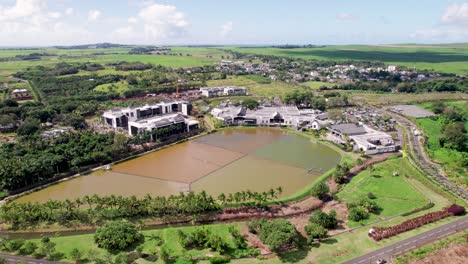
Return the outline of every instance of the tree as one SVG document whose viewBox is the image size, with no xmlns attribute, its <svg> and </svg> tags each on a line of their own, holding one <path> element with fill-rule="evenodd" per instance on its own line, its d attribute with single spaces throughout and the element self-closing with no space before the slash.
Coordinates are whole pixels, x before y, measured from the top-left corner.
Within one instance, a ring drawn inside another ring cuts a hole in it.
<svg viewBox="0 0 468 264">
<path fill-rule="evenodd" d="M 0 264 L 7 264 L 7 261 L 4 257 L 0 257 Z"/>
<path fill-rule="evenodd" d="M 251 110 L 255 109 L 259 106 L 259 102 L 256 100 L 249 98 L 242 100 L 242 106 L 243 106 Z"/>
<path fill-rule="evenodd" d="M 306 233 L 309 235 L 308 240 L 309 244 L 310 243 L 315 239 L 321 239 L 326 237 L 327 235 L 328 230 L 324 227 L 318 224 L 314 223 L 309 223 L 305 228 Z"/>
<path fill-rule="evenodd" d="M 336 227 L 338 223 L 336 217 L 336 212 L 332 211 L 328 214 L 322 211 L 318 210 L 309 218 L 309 222 L 320 225 L 327 229 L 335 228 Z"/>
<path fill-rule="evenodd" d="M 70 253 L 70 257 L 71 259 L 76 261 L 78 263 L 80 262 L 83 256 L 83 253 L 77 248 L 73 248 L 71 252 Z"/>
<path fill-rule="evenodd" d="M 468 145 L 467 141 L 468 137 L 465 130 L 464 125 L 461 121 L 456 123 L 451 123 L 446 125 L 443 131 L 443 135 L 440 141 L 441 145 L 448 148 L 454 149 L 459 151 L 463 151 L 468 150 Z"/>
<path fill-rule="evenodd" d="M 21 136 L 29 136 L 35 134 L 40 128 L 40 124 L 39 120 L 35 119 L 26 119 L 24 123 L 19 126 L 17 130 L 17 134 Z"/>
<path fill-rule="evenodd" d="M 363 207 L 353 207 L 351 209 L 350 207 L 348 219 L 352 221 L 358 222 L 362 220 L 367 219 L 369 215 L 368 214 Z"/>
<path fill-rule="evenodd" d="M 294 225 L 288 221 L 284 219 L 276 219 L 269 221 L 265 221 L 261 224 L 261 228 L 259 233 L 259 237 L 261 241 L 267 245 L 273 251 L 277 252 L 286 246 L 296 244 L 298 239 L 296 230 Z"/>
<path fill-rule="evenodd" d="M 432 103 L 432 108 L 435 114 L 440 114 L 444 112 L 445 107 L 446 107 L 444 103 L 440 101 L 439 101 Z"/>
<path fill-rule="evenodd" d="M 330 190 L 328 186 L 323 182 L 319 182 L 313 187 L 311 191 L 311 195 L 320 199 L 323 199 L 325 196 Z"/>
<path fill-rule="evenodd" d="M 100 247 L 109 250 L 123 250 L 136 243 L 143 239 L 143 235 L 138 232 L 135 226 L 127 221 L 121 220 L 119 221 L 115 221 L 109 222 L 97 229 L 94 238 L 95 243 Z"/>
</svg>

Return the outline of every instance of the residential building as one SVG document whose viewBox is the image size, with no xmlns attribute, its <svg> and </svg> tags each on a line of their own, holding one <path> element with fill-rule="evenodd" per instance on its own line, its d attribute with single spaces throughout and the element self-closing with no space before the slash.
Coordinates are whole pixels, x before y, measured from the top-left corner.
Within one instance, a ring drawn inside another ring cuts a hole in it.
<svg viewBox="0 0 468 264">
<path fill-rule="evenodd" d="M 31 97 L 31 94 L 29 90 L 27 89 L 14 89 L 11 94 L 12 98 L 22 98 Z"/>
<path fill-rule="evenodd" d="M 223 96 L 229 96 L 246 95 L 247 91 L 245 87 L 229 86 L 221 86 L 219 87 L 204 87 L 200 88 L 200 93 L 201 91 L 202 96 L 208 97 Z"/>
</svg>

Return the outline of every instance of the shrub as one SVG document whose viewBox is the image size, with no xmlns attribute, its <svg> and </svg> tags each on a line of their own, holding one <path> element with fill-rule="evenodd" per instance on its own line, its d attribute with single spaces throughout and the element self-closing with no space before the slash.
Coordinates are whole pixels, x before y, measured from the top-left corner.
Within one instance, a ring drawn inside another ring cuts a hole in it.
<svg viewBox="0 0 468 264">
<path fill-rule="evenodd" d="M 325 196 L 330 190 L 328 186 L 323 182 L 319 182 L 321 183 L 318 183 L 313 187 L 311 191 L 311 195 L 320 199 L 323 199 Z"/>
<path fill-rule="evenodd" d="M 19 251 L 19 254 L 22 255 L 31 255 L 35 252 L 38 247 L 35 243 L 31 241 L 26 241 L 21 247 Z"/>
<path fill-rule="evenodd" d="M 214 258 L 210 258 L 209 261 L 212 264 L 220 264 L 229 263 L 231 259 L 228 257 L 212 257 Z"/>
<path fill-rule="evenodd" d="M 73 248 L 71 252 L 70 253 L 70 259 L 75 260 L 77 262 L 79 262 L 81 259 L 83 255 L 83 253 L 77 248 Z"/>
<path fill-rule="evenodd" d="M 133 225 L 127 221 L 120 220 L 122 221 L 115 221 L 106 223 L 105 225 L 97 229 L 94 238 L 95 243 L 100 247 L 109 250 L 123 250 L 136 243 L 143 239 L 143 235 L 138 232 L 134 225 Z"/>
<path fill-rule="evenodd" d="M 349 210 L 349 214 L 348 219 L 352 221 L 358 222 L 362 220 L 367 219 L 369 216 L 365 209 L 361 207 L 353 207 Z"/>
<path fill-rule="evenodd" d="M 5 246 L 4 246 L 7 251 L 12 252 L 20 250 L 20 249 L 23 245 L 25 242 L 25 240 L 23 239 L 12 239 L 14 240 L 10 240 L 5 243 Z"/>
</svg>

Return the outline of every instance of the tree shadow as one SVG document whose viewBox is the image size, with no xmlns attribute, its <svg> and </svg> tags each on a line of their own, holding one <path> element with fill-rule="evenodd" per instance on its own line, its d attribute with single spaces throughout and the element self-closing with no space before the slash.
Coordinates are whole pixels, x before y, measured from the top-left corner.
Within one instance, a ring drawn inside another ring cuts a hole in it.
<svg viewBox="0 0 468 264">
<path fill-rule="evenodd" d="M 278 254 L 278 256 L 281 262 L 286 263 L 295 263 L 299 262 L 307 257 L 308 253 L 311 248 L 307 243 L 307 239 L 301 235 L 299 233 L 298 236 L 298 240 L 296 244 L 296 247 L 286 252 L 282 252 Z"/>
<path fill-rule="evenodd" d="M 336 244 L 338 241 L 336 239 L 332 238 L 327 238 L 322 240 L 319 242 L 330 245 L 332 244 Z"/>
</svg>

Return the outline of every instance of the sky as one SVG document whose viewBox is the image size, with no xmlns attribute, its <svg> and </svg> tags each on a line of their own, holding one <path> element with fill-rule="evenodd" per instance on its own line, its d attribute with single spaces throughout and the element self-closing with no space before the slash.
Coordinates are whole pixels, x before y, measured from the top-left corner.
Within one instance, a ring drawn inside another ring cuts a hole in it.
<svg viewBox="0 0 468 264">
<path fill-rule="evenodd" d="M 257 45 L 306 44 L 329 45 L 354 44 L 436 43 L 468 42 L 468 1 L 429 0 L 247 0 L 77 0 L 0 0 L 0 46 L 36 46 L 69 45 L 107 42 L 125 44 L 166 45 Z"/>
</svg>

